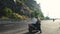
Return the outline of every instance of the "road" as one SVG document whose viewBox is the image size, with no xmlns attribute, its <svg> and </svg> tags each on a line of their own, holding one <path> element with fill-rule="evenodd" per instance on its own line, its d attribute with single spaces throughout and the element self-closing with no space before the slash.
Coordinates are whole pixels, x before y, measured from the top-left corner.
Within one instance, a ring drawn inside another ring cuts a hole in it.
<svg viewBox="0 0 60 34">
<path fill-rule="evenodd" d="M 60 20 L 55 20 L 54 22 L 51 20 L 46 20 L 48 21 L 43 21 L 42 24 L 42 29 L 43 33 L 41 34 L 60 34 Z"/>
<path fill-rule="evenodd" d="M 60 34 L 60 20 L 55 20 L 54 22 L 51 20 L 43 20 L 41 23 L 42 34 Z M 28 28 L 27 24 L 26 23 L 26 27 L 14 29 L 2 32 L 0 32 L 0 34 L 39 34 L 39 32 L 37 33 L 29 33 L 27 28 Z"/>
</svg>

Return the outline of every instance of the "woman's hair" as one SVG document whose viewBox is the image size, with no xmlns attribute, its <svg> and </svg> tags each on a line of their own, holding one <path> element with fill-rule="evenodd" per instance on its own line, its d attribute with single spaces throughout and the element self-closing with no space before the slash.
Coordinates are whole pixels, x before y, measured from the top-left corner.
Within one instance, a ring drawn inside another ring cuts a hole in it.
<svg viewBox="0 0 60 34">
<path fill-rule="evenodd" d="M 35 18 L 38 18 L 38 16 L 35 16 Z"/>
</svg>

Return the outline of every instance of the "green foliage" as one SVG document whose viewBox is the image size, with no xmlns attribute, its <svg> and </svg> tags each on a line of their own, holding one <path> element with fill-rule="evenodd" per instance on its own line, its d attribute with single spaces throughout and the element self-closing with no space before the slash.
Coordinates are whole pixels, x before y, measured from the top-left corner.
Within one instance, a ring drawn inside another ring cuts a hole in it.
<svg viewBox="0 0 60 34">
<path fill-rule="evenodd" d="M 10 8 L 6 7 L 2 10 L 4 11 L 4 16 L 9 17 L 12 15 L 12 10 Z"/>
<path fill-rule="evenodd" d="M 32 10 L 31 15 L 31 17 L 39 16 L 40 17 L 43 19 L 44 19 L 44 16 L 40 8 L 39 4 L 37 4 L 37 2 L 33 0 L 27 0 L 26 3 L 27 6 Z"/>
<path fill-rule="evenodd" d="M 45 18 L 46 19 L 50 19 L 47 15 Z"/>
<path fill-rule="evenodd" d="M 15 3 L 14 0 L 7 0 L 6 1 L 4 0 L 3 1 L 1 0 L 0 2 L 1 2 L 1 6 L 3 7 L 0 9 L 0 15 L 10 18 L 14 18 L 15 19 L 15 18 L 18 19 L 20 17 L 20 15 L 28 16 L 29 17 L 31 16 L 31 17 L 34 17 L 38 15 L 39 17 L 41 17 L 41 19 L 44 19 L 44 16 L 41 10 L 39 4 L 37 4 L 37 2 L 35 0 L 16 0 Z M 3 8 L 3 9 L 2 8 Z M 2 9 L 2 10 L 1 9 Z"/>
<path fill-rule="evenodd" d="M 18 13 L 13 13 L 12 16 L 12 18 L 17 19 L 18 19 L 18 16 L 16 14 Z"/>
</svg>

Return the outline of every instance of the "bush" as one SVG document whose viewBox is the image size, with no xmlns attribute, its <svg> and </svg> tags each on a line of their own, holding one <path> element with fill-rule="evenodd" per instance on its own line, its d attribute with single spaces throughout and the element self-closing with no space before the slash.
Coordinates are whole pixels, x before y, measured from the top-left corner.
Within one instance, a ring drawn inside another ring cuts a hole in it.
<svg viewBox="0 0 60 34">
<path fill-rule="evenodd" d="M 3 9 L 4 16 L 9 17 L 11 17 L 12 13 L 12 10 L 10 8 L 6 7 Z"/>
</svg>

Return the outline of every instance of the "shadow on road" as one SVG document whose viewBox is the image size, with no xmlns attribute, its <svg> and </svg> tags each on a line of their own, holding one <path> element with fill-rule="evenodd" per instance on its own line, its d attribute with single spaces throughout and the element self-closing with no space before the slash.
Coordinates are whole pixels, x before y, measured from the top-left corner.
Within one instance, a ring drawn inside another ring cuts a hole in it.
<svg viewBox="0 0 60 34">
<path fill-rule="evenodd" d="M 23 33 L 26 34 L 34 34 L 36 33 L 25 32 L 27 33 Z"/>
</svg>

